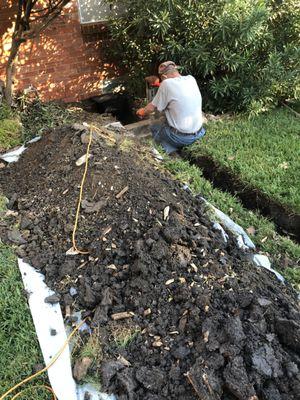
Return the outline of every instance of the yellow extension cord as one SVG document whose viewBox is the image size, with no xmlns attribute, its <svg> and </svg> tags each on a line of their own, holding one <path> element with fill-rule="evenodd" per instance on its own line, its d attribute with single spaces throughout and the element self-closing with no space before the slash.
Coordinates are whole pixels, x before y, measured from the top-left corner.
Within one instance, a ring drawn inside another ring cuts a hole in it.
<svg viewBox="0 0 300 400">
<path fill-rule="evenodd" d="M 90 132 L 86 155 L 85 167 L 80 187 L 80 191 L 79 196 L 76 213 L 74 226 L 72 236 L 72 241 L 73 249 L 80 254 L 89 254 L 89 252 L 87 251 L 80 250 L 77 248 L 76 241 L 76 232 L 77 230 L 79 217 L 82 198 L 83 193 L 83 189 L 87 173 L 89 160 L 90 151 L 90 147 L 92 142 L 93 130 L 93 126 L 90 126 Z"/>
<path fill-rule="evenodd" d="M 93 134 L 93 129 L 97 130 L 97 128 L 91 125 L 90 128 L 89 140 L 87 148 L 86 155 L 85 167 L 81 183 L 79 196 L 76 213 L 74 227 L 72 235 L 72 239 L 73 249 L 80 254 L 89 254 L 89 251 L 78 250 L 76 243 L 76 232 L 77 230 L 79 217 L 84 185 L 88 169 L 89 157 Z M 41 370 L 34 374 L 26 378 L 14 386 L 3 394 L 0 398 L 0 400 L 5 399 L 8 395 L 14 391 L 19 387 L 35 378 L 48 370 L 57 360 L 63 352 L 71 339 L 78 330 L 83 324 L 86 321 L 84 320 L 74 329 L 67 339 L 62 347 L 58 352 L 50 363 L 45 367 Z M 11 400 L 15 400 L 22 394 L 26 391 L 30 389 L 43 388 L 51 392 L 53 396 L 53 400 L 57 399 L 51 387 L 44 385 L 37 385 L 30 388 L 26 388 L 15 395 Z"/>
<path fill-rule="evenodd" d="M 75 329 L 74 329 L 66 340 L 62 347 L 54 357 L 48 365 L 41 370 L 30 376 L 26 378 L 14 386 L 3 394 L 0 398 L 0 400 L 4 399 L 11 393 L 19 387 L 24 384 L 30 381 L 36 377 L 40 375 L 49 369 L 57 360 L 63 352 L 71 339 L 77 331 L 78 331 L 85 321 L 84 319 L 80 324 L 79 323 Z M 20 395 L 25 391 L 29 389 L 25 389 L 20 392 L 12 398 L 12 400 L 16 398 Z M 50 388 L 45 385 L 41 385 L 43 388 L 47 387 L 48 391 Z M 56 399 L 55 395 L 51 389 L 51 390 L 54 396 L 54 399 Z"/>
</svg>

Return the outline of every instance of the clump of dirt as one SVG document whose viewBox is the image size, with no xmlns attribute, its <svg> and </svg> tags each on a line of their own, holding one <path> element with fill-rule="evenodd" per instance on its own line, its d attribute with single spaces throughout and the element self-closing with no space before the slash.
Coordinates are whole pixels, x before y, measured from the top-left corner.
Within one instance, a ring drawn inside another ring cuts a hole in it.
<svg viewBox="0 0 300 400">
<path fill-rule="evenodd" d="M 194 399 L 285 400 L 299 399 L 300 387 L 300 315 L 296 296 L 292 289 L 277 282 L 274 276 L 249 264 L 246 255 L 239 253 L 232 239 L 226 244 L 204 214 L 201 200 L 183 191 L 179 183 L 173 181 L 150 162 L 146 151 L 129 143 L 123 144 L 98 140 L 93 143 L 77 233 L 78 247 L 88 251 L 87 255 L 65 255 L 72 246 L 71 237 L 74 224 L 77 199 L 84 166 L 77 167 L 74 162 L 87 151 L 79 138 L 82 133 L 69 127 L 56 130 L 29 148 L 19 162 L 6 168 L 1 174 L 2 188 L 10 199 L 10 206 L 18 212 L 19 228 L 10 229 L 10 238 L 19 244 L 16 252 L 45 274 L 47 283 L 60 294 L 62 306 L 86 310 L 83 315 L 90 315 L 92 328 L 97 326 L 102 347 L 99 379 L 104 390 L 116 394 L 117 399 L 170 400 L 190 400 Z"/>
</svg>

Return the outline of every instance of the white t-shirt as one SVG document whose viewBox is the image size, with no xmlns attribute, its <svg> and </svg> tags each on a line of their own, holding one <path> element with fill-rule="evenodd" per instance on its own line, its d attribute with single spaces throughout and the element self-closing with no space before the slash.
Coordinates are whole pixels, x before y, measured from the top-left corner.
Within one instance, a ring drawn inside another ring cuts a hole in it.
<svg viewBox="0 0 300 400">
<path fill-rule="evenodd" d="M 160 86 L 156 95 L 152 101 L 152 103 L 160 112 L 165 110 L 166 117 L 169 125 L 184 133 L 196 133 L 202 126 L 202 99 L 200 91 L 195 78 L 190 75 L 186 76 L 181 76 L 174 78 L 169 78 L 163 81 Z"/>
</svg>

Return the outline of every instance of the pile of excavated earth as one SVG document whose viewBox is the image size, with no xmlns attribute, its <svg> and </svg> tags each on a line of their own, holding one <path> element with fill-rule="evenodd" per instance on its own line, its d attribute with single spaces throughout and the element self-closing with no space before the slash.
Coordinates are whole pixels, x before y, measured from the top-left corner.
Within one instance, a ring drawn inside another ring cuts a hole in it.
<svg viewBox="0 0 300 400">
<path fill-rule="evenodd" d="M 87 132 L 77 126 L 56 129 L 28 148 L 19 161 L 1 170 L 1 190 L 9 199 L 10 212 L 1 226 L 1 237 L 15 245 L 17 254 L 45 274 L 47 284 L 56 292 L 64 313 L 69 315 L 70 310 L 81 310 L 88 318 L 92 331 L 97 330 L 101 349 L 98 378 L 103 391 L 115 394 L 118 400 L 196 400 L 238 399 L 243 400 L 297 400 L 300 393 L 300 314 L 296 295 L 290 287 L 277 281 L 274 275 L 249 263 L 247 255 L 238 250 L 232 237 L 226 244 L 205 213 L 202 201 L 183 190 L 181 184 L 172 180 L 141 146 L 126 139 L 115 140 L 116 136 L 99 135 L 93 140 L 76 235 L 77 246 L 89 254 L 70 255 L 65 253 L 72 247 L 72 236 L 80 185 L 85 165 L 77 166 L 76 161 L 86 153 Z M 117 332 L 129 332 L 122 346 L 115 340 Z"/>
</svg>

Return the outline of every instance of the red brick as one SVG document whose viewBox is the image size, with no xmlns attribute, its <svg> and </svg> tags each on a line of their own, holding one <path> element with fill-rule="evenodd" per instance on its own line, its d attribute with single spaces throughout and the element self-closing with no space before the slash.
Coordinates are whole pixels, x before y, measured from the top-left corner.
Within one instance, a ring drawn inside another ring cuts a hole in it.
<svg viewBox="0 0 300 400">
<path fill-rule="evenodd" d="M 82 35 L 77 9 L 76 0 L 72 0 L 72 6 L 65 9 L 65 13 L 57 19 L 41 34 L 40 38 L 29 45 L 27 43 L 21 47 L 19 60 L 25 60 L 25 66 L 18 65 L 16 77 L 17 85 L 17 89 L 21 90 L 26 87 L 31 83 L 37 86 L 43 100 L 58 99 L 70 101 L 86 98 L 99 93 L 95 85 L 100 84 L 100 80 L 103 75 L 101 68 L 101 57 L 100 53 L 101 47 L 101 41 L 97 40 L 87 43 Z M 0 20 L 0 33 L 5 31 L 11 24 L 10 20 L 15 12 L 7 6 L 6 0 L 0 0 L 1 15 Z M 0 76 L 4 75 L 6 59 L 0 52 Z M 49 87 L 51 83 L 55 85 L 54 88 Z M 0 39 L 0 50 L 1 48 L 1 37 Z"/>
</svg>

